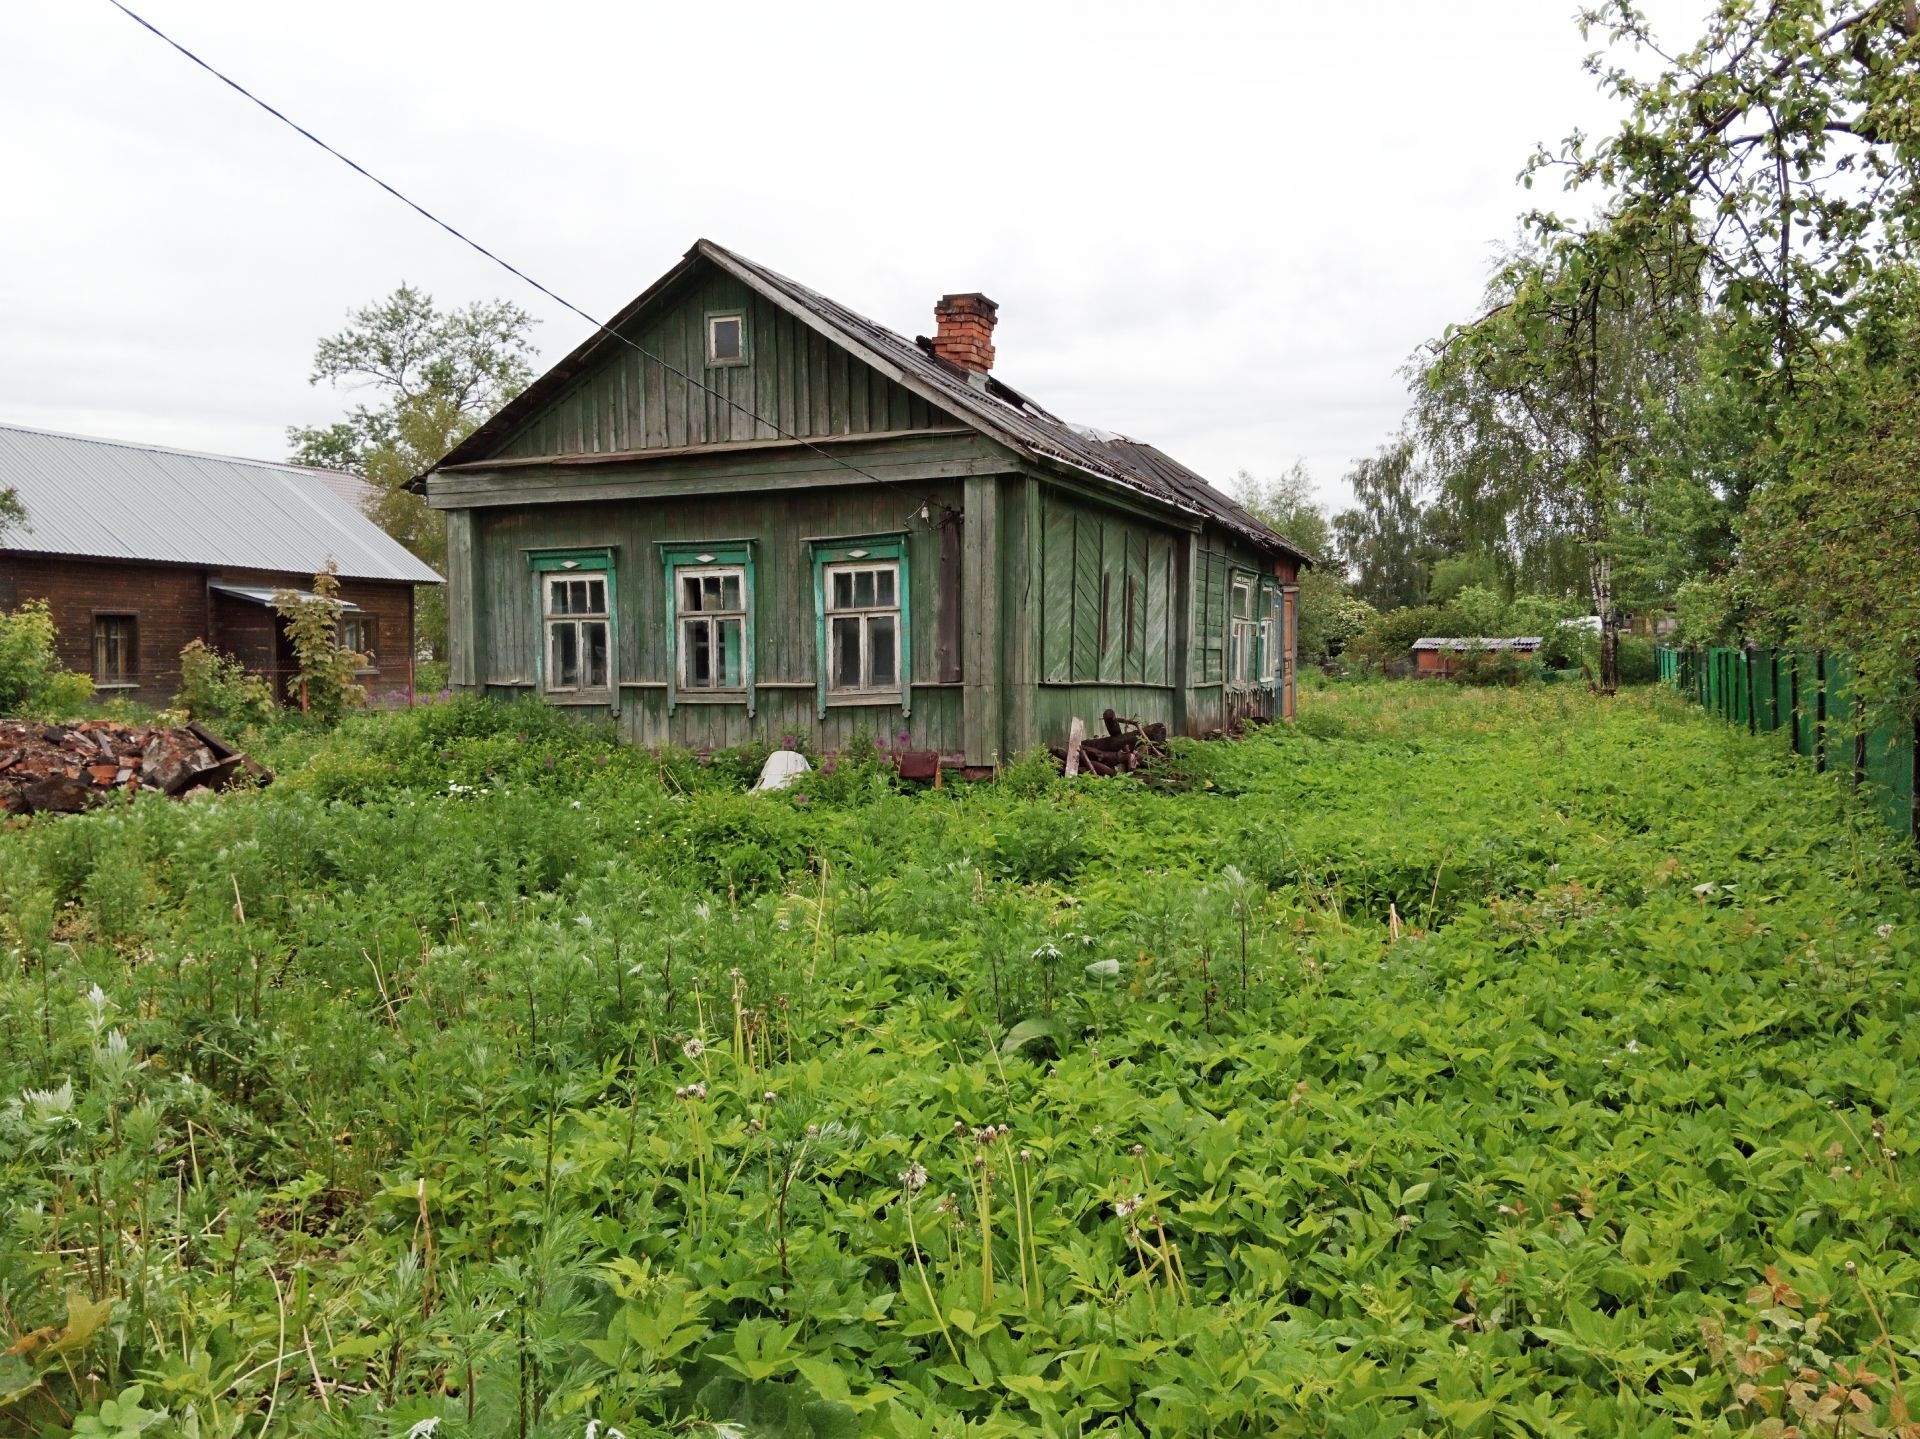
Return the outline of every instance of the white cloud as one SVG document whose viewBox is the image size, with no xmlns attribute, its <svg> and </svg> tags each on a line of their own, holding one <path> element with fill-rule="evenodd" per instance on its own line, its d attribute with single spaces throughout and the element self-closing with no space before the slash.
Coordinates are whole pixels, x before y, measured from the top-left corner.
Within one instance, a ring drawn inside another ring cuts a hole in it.
<svg viewBox="0 0 1920 1439">
<path fill-rule="evenodd" d="M 345 1 L 293 10 L 228 0 L 144 0 L 148 18 L 358 160 L 591 312 L 610 314 L 705 234 L 909 334 L 925 331 L 940 292 L 979 288 L 1000 300 L 999 371 L 1052 410 L 1151 440 L 1216 479 L 1307 460 L 1330 497 L 1345 466 L 1383 441 L 1404 407 L 1399 368 L 1419 343 L 1471 311 L 1492 251 L 1531 197 L 1513 182 L 1531 147 L 1610 113 L 1578 63 L 1586 48 L 1567 10 L 1535 0 L 1391 1 L 1362 9 L 1297 4 L 741 4 L 717 7 Z M 504 295 L 534 311 L 549 361 L 581 339 L 584 326 L 279 126 L 106 5 L 41 4 L 11 15 L 0 67 L 0 132 L 12 136 L 0 273 L 0 419 L 251 455 L 280 455 L 286 425 L 329 419 L 345 399 L 306 383 L 314 341 L 404 278 L 451 302 Z M 1682 38 L 1696 26 L 1700 0 L 1655 5 Z"/>
</svg>

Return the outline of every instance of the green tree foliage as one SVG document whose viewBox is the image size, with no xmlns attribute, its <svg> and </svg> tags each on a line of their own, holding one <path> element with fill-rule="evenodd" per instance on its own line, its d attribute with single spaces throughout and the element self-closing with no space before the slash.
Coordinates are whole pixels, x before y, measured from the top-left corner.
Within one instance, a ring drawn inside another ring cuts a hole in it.
<svg viewBox="0 0 1920 1439">
<path fill-rule="evenodd" d="M 302 710 L 324 724 L 336 724 L 347 710 L 364 702 L 365 692 L 352 678 L 368 664 L 368 656 L 342 649 L 339 643 L 340 608 L 336 567 L 331 563 L 315 576 L 311 596 L 283 590 L 274 596 L 274 609 L 283 617 L 296 659 L 298 692 Z"/>
<path fill-rule="evenodd" d="M 10 488 L 0 488 L 0 535 L 4 535 L 9 529 L 24 525 L 26 518 L 25 507 L 19 499 L 16 491 Z"/>
<path fill-rule="evenodd" d="M 1871 0 L 1839 7 L 1822 0 L 1716 0 L 1700 40 L 1676 54 L 1661 44 L 1631 0 L 1608 0 L 1582 13 L 1583 31 L 1610 46 L 1589 65 L 1629 111 L 1618 128 L 1595 139 L 1580 135 L 1534 157 L 1528 176 L 1559 170 L 1570 186 L 1599 185 L 1611 196 L 1622 220 L 1651 235 L 1682 211 L 1698 219 L 1710 291 L 1756 354 L 1776 362 L 1772 375 L 1792 381 L 1833 332 L 1848 328 L 1858 312 L 1862 288 L 1880 267 L 1906 257 L 1920 203 L 1920 0 Z"/>
<path fill-rule="evenodd" d="M 0 609 L 0 716 L 46 720 L 63 719 L 91 697 L 94 687 L 89 677 L 62 668 L 55 648 L 57 632 L 46 600 L 27 600 L 10 613 Z"/>
<path fill-rule="evenodd" d="M 1530 217 L 1528 236 L 1494 273 L 1481 318 L 1447 333 L 1421 371 L 1419 426 L 1447 492 L 1491 530 L 1486 539 L 1523 557 L 1571 540 L 1579 546 L 1592 612 L 1607 620 L 1599 673 L 1603 690 L 1618 684 L 1611 620 L 1616 602 L 1614 563 L 1621 537 L 1632 530 L 1660 468 L 1659 443 L 1680 391 L 1692 375 L 1698 257 L 1683 226 L 1668 220 L 1656 237 L 1635 217 L 1577 234 L 1547 215 Z"/>
<path fill-rule="evenodd" d="M 1870 289 L 1870 304 L 1850 338 L 1826 347 L 1822 369 L 1800 386 L 1781 445 L 1779 474 L 1753 494 L 1741 527 L 1741 565 L 1732 590 L 1746 629 L 1808 645 L 1850 651 L 1860 691 L 1884 700 L 1910 691 L 1920 644 L 1920 392 L 1920 274 L 1906 267 L 1878 277 Z"/>
<path fill-rule="evenodd" d="M 532 376 L 532 317 L 509 301 L 475 302 L 460 308 L 440 309 L 429 295 L 403 283 L 386 299 L 351 313 L 347 327 L 318 343 L 310 383 L 373 392 L 373 402 L 353 404 L 345 418 L 327 426 L 287 430 L 294 462 L 359 473 L 376 487 L 368 516 L 425 562 L 440 568 L 445 562 L 444 520 L 403 487 L 524 388 Z M 419 631 L 437 654 L 444 647 L 444 591 L 433 585 L 419 590 Z"/>
<path fill-rule="evenodd" d="M 1382 611 L 1420 603 L 1426 598 L 1433 547 L 1430 517 L 1426 501 L 1429 482 L 1420 465 L 1415 440 L 1401 434 L 1374 455 L 1358 462 L 1345 478 L 1356 496 L 1356 504 L 1333 518 L 1332 529 L 1340 552 L 1351 570 L 1353 594 L 1371 606 Z"/>
</svg>

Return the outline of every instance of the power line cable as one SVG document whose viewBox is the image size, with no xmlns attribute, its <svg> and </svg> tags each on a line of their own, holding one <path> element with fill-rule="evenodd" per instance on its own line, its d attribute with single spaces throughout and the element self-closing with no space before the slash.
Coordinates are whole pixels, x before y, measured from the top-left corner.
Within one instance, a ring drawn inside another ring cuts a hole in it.
<svg viewBox="0 0 1920 1439">
<path fill-rule="evenodd" d="M 899 481 L 885 479 L 788 430 L 726 394 L 691 375 L 612 328 L 479 243 L 295 121 L 118 0 L 106 0 L 119 11 L 200 68 L 436 226 L 604 334 L 620 342 L 697 389 L 838 466 L 881 485 L 902 487 Z"/>
</svg>

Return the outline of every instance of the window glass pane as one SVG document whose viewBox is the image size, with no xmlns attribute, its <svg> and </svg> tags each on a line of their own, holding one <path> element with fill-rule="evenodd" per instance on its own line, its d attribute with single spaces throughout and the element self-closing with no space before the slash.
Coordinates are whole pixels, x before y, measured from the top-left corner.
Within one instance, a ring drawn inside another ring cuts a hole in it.
<svg viewBox="0 0 1920 1439">
<path fill-rule="evenodd" d="M 701 619 L 683 620 L 681 630 L 685 681 L 689 688 L 704 688 L 712 685 L 712 663 L 709 622 Z"/>
<path fill-rule="evenodd" d="M 577 688 L 579 683 L 579 662 L 578 629 L 574 623 L 557 623 L 550 627 L 550 656 L 548 682 L 550 688 Z"/>
<path fill-rule="evenodd" d="M 603 578 L 582 582 L 587 603 L 583 612 L 595 614 L 603 614 L 607 613 L 606 596 L 606 585 Z"/>
<path fill-rule="evenodd" d="M 860 620 L 856 618 L 836 618 L 831 622 L 830 639 L 831 668 L 830 673 L 830 687 L 839 690 L 856 690 L 860 688 L 861 675 L 860 652 Z"/>
<path fill-rule="evenodd" d="M 710 323 L 710 358 L 716 361 L 738 360 L 741 356 L 742 323 L 739 318 L 715 318 Z"/>
<path fill-rule="evenodd" d="M 895 595 L 896 570 L 888 568 L 876 572 L 876 604 L 880 607 L 891 607 L 896 604 Z"/>
<path fill-rule="evenodd" d="M 739 688 L 743 686 L 743 621 L 738 618 L 716 621 L 720 639 L 719 684 L 729 688 Z"/>
<path fill-rule="evenodd" d="M 898 683 L 896 656 L 896 620 L 892 615 L 872 617 L 869 622 L 868 640 L 870 673 L 870 687 L 878 689 L 895 687 Z"/>
<path fill-rule="evenodd" d="M 851 608 L 853 601 L 853 577 L 850 571 L 841 570 L 833 573 L 831 577 L 831 607 L 837 609 Z"/>
<path fill-rule="evenodd" d="M 860 570 L 853 573 L 853 603 L 855 608 L 871 608 L 875 602 L 875 573 L 870 570 Z"/>
<path fill-rule="evenodd" d="M 605 688 L 608 683 L 609 668 L 608 661 L 608 626 L 603 622 L 582 625 L 586 652 L 583 679 L 584 686 L 590 688 Z"/>
<path fill-rule="evenodd" d="M 552 615 L 566 614 L 566 589 L 564 580 L 549 579 L 547 583 L 547 612 Z"/>
<path fill-rule="evenodd" d="M 682 596 L 681 601 L 681 609 L 690 613 L 701 610 L 701 588 L 698 576 L 683 576 L 681 583 Z"/>
<path fill-rule="evenodd" d="M 730 572 L 720 577 L 720 608 L 729 611 L 741 611 L 744 607 L 742 601 L 742 574 L 738 572 Z"/>
</svg>

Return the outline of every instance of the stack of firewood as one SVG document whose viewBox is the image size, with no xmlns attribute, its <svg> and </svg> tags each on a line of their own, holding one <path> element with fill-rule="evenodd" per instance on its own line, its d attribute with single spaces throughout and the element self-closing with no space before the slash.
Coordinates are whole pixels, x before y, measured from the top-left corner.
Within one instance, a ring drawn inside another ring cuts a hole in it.
<svg viewBox="0 0 1920 1439">
<path fill-rule="evenodd" d="M 1157 722 L 1143 725 L 1137 720 L 1119 716 L 1109 707 L 1101 716 L 1104 733 L 1088 736 L 1079 718 L 1073 721 L 1067 745 L 1051 747 L 1051 752 L 1060 764 L 1063 774 L 1070 777 L 1084 772 L 1104 776 L 1136 771 L 1165 754 L 1166 726 Z"/>
</svg>

